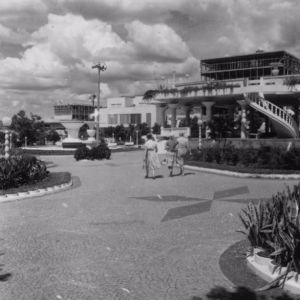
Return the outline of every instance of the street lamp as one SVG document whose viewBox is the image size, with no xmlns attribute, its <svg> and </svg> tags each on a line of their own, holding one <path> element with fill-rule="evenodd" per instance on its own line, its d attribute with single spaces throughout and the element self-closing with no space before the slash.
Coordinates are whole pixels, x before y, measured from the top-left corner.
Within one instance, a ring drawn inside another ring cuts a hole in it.
<svg viewBox="0 0 300 300">
<path fill-rule="evenodd" d="M 202 126 L 203 122 L 200 118 L 198 121 L 199 131 L 199 137 L 198 146 L 200 150 L 202 147 Z"/>
<path fill-rule="evenodd" d="M 9 148 L 10 150 L 9 143 L 9 132 L 8 128 L 11 124 L 12 121 L 10 117 L 3 117 L 2 121 L 3 125 L 5 128 L 5 159 L 8 159 L 9 157 Z"/>
<path fill-rule="evenodd" d="M 93 66 L 92 65 L 92 69 L 97 69 L 98 71 L 98 82 L 97 99 L 97 113 L 95 113 L 95 121 L 97 118 L 96 127 L 96 144 L 99 145 L 99 138 L 100 124 L 99 126 L 100 120 L 100 83 L 100 75 L 101 71 L 105 71 L 107 68 L 108 67 L 104 64 L 99 63 Z"/>
<path fill-rule="evenodd" d="M 139 144 L 138 146 L 139 137 L 138 139 L 139 135 L 138 137 L 139 132 L 140 131 L 136 130 L 136 144 L 138 148 Z"/>
</svg>

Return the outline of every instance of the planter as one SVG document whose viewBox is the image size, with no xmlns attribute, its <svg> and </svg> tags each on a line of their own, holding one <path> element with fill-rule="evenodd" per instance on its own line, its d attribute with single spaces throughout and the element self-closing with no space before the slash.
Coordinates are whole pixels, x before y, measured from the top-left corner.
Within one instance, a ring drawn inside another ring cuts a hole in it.
<svg viewBox="0 0 300 300">
<path fill-rule="evenodd" d="M 285 267 L 281 267 L 277 266 L 273 260 L 270 260 L 268 265 L 268 269 L 272 274 L 276 274 L 280 275 L 284 274 L 287 270 L 287 268 Z"/>
<path fill-rule="evenodd" d="M 279 69 L 275 68 L 277 69 L 272 69 L 271 74 L 272 72 L 272 76 L 276 76 L 279 75 Z"/>
<path fill-rule="evenodd" d="M 265 252 L 261 249 L 255 248 L 253 250 L 253 255 L 248 255 L 246 259 L 248 267 L 257 275 L 266 281 L 271 282 L 278 278 L 278 276 L 283 275 L 286 271 L 285 267 L 275 269 L 275 265 L 272 259 L 256 254 L 260 252 Z M 283 287 L 284 290 L 287 290 L 295 294 L 300 294 L 300 276 L 298 281 L 297 278 L 297 273 L 293 271 L 290 271 Z"/>
<path fill-rule="evenodd" d="M 257 264 L 265 266 L 269 266 L 269 264 L 271 260 L 267 255 L 265 251 L 261 249 L 255 249 L 254 254 L 254 259 Z"/>
</svg>

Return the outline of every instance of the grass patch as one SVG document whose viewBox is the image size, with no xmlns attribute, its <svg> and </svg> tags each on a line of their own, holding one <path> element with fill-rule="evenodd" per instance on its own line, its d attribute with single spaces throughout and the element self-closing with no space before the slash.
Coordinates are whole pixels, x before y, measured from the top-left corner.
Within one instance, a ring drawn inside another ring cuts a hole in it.
<svg viewBox="0 0 300 300">
<path fill-rule="evenodd" d="M 12 188 L 5 190 L 0 190 L 0 195 L 9 194 L 13 194 L 21 192 L 25 192 L 33 190 L 41 189 L 49 187 L 52 187 L 56 185 L 64 184 L 70 182 L 71 178 L 71 174 L 68 172 L 50 172 L 48 176 L 44 179 L 38 182 L 33 183 L 24 185 L 17 188 Z"/>
<path fill-rule="evenodd" d="M 189 160 L 185 162 L 185 165 L 189 166 L 193 166 L 211 169 L 223 170 L 242 173 L 264 174 L 300 174 L 300 170 L 293 170 L 273 169 L 263 169 L 255 168 L 250 166 L 246 167 L 241 165 L 237 165 L 233 166 L 232 165 L 220 164 L 212 162 L 205 162 Z"/>
</svg>

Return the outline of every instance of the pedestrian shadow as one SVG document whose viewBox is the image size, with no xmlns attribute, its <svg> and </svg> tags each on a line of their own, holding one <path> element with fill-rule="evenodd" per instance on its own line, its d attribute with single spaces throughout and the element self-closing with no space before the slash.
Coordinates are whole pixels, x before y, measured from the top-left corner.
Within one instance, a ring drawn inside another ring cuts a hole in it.
<svg viewBox="0 0 300 300">
<path fill-rule="evenodd" d="M 165 177 L 162 175 L 155 175 L 155 176 L 151 178 L 155 179 L 159 179 Z"/>
<path fill-rule="evenodd" d="M 175 177 L 179 176 L 179 177 L 183 176 L 184 178 L 184 176 L 195 175 L 195 173 L 191 172 L 187 172 L 183 174 L 183 175 L 179 173 L 177 174 L 171 174 L 173 175 L 169 177 Z"/>
<path fill-rule="evenodd" d="M 4 265 L 5 264 L 0 264 L 0 282 L 4 282 L 9 280 L 9 278 L 13 275 L 10 273 L 2 273 Z M 0 255 L 4 255 L 3 251 L 1 254 L 0 252 Z"/>
</svg>

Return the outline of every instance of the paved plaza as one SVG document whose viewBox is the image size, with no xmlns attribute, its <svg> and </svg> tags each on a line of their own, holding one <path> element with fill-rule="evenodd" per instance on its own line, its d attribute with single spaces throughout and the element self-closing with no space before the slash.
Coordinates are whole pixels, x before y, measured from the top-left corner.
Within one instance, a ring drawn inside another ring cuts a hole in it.
<svg viewBox="0 0 300 300">
<path fill-rule="evenodd" d="M 283 190 L 286 184 L 292 185 L 299 181 L 293 181 L 237 178 L 187 170 L 186 176 L 169 177 L 165 165 L 159 174 L 163 176 L 155 179 L 144 179 L 144 171 L 142 167 L 143 151 L 114 153 L 111 160 L 97 161 L 75 161 L 72 156 L 43 157 L 54 164 L 50 171 L 70 171 L 74 180 L 74 185 L 71 189 L 42 197 L 12 202 L 1 203 L 0 220 L 1 255 L 2 272 L 11 274 L 7 281 L 0 281 L 0 299 L 7 300 L 25 299 L 30 300 L 50 300 L 54 299 L 73 300 L 122 299 L 151 300 L 187 300 L 196 295 L 203 296 L 215 285 L 221 285 L 229 288 L 233 285 L 223 274 L 219 265 L 220 256 L 229 247 L 245 237 L 235 231 L 242 228 L 237 214 L 251 200 L 255 202 L 270 198 L 272 194 Z"/>
</svg>

